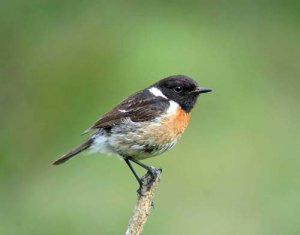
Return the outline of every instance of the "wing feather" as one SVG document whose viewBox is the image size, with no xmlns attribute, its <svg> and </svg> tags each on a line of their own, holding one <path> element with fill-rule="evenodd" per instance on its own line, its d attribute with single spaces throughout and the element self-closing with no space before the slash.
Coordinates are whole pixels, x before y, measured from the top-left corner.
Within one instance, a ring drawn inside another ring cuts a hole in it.
<svg viewBox="0 0 300 235">
<path fill-rule="evenodd" d="M 153 119 L 166 111 L 169 105 L 168 99 L 158 96 L 154 96 L 144 90 L 140 92 L 136 93 L 124 100 L 109 112 L 105 114 L 83 133 L 84 134 L 94 129 L 109 128 L 115 125 L 119 124 L 125 120 L 123 119 L 130 118 L 134 122 L 138 122 L 147 121 Z"/>
</svg>

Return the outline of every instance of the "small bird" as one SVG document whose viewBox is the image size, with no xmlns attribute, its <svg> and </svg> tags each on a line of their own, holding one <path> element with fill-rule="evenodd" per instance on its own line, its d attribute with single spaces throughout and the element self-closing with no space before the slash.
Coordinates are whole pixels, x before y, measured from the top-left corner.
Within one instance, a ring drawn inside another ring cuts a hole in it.
<svg viewBox="0 0 300 235">
<path fill-rule="evenodd" d="M 130 96 L 122 101 L 109 112 L 105 114 L 82 134 L 92 132 L 89 138 L 82 144 L 66 153 L 56 160 L 53 164 L 58 165 L 65 162 L 79 153 L 85 150 L 111 155 L 111 154 L 120 156 L 129 167 L 141 187 L 143 182 L 136 172 L 131 163 L 135 163 L 146 169 L 154 178 L 157 173 L 157 168 L 145 165 L 141 160 L 161 154 L 175 145 L 188 125 L 191 111 L 195 104 L 200 94 L 210 92 L 211 89 L 200 87 L 195 81 L 188 77 L 183 75 L 174 75 L 163 79 L 152 85 Z"/>
</svg>

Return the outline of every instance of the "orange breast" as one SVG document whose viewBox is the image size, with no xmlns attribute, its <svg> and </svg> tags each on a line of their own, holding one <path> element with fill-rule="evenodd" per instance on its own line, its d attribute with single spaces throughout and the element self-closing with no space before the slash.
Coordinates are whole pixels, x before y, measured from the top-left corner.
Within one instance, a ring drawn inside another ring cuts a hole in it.
<svg viewBox="0 0 300 235">
<path fill-rule="evenodd" d="M 178 139 L 184 131 L 188 124 L 190 118 L 190 114 L 187 113 L 180 108 L 178 107 L 174 113 L 170 115 L 166 115 L 160 119 L 159 124 L 154 122 L 150 122 L 147 128 L 145 128 L 143 133 L 142 135 L 145 139 L 149 140 L 153 140 L 158 143 L 161 144 L 168 144 Z"/>
<path fill-rule="evenodd" d="M 189 122 L 190 116 L 190 114 L 185 112 L 185 111 L 180 108 L 177 108 L 176 112 L 172 116 L 168 118 L 166 126 L 174 132 L 174 134 L 180 135 L 183 133 Z"/>
<path fill-rule="evenodd" d="M 160 129 L 157 134 L 159 135 L 160 140 L 167 143 L 179 138 L 184 131 L 188 124 L 190 118 L 190 114 L 187 113 L 180 108 L 176 108 L 178 109 L 171 115 L 166 116 L 162 118 L 161 123 Z"/>
</svg>

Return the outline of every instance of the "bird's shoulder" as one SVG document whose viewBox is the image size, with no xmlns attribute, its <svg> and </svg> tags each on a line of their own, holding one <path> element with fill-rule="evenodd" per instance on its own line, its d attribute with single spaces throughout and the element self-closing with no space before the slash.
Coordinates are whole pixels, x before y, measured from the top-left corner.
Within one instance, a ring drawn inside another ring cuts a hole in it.
<svg viewBox="0 0 300 235">
<path fill-rule="evenodd" d="M 160 96 L 155 96 L 147 89 L 137 92 L 123 100 L 110 111 L 105 114 L 99 119 L 88 129 L 83 133 L 86 133 L 93 129 L 108 128 L 121 123 L 129 117 L 131 121 L 136 122 L 148 121 L 157 117 L 166 111 L 170 105 L 169 100 L 164 97 Z"/>
</svg>

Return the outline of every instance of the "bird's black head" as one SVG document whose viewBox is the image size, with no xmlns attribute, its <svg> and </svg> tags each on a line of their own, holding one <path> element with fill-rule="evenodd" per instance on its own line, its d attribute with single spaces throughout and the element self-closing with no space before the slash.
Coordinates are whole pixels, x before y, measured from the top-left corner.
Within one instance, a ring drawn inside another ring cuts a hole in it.
<svg viewBox="0 0 300 235">
<path fill-rule="evenodd" d="M 212 89 L 203 88 L 198 86 L 198 85 L 195 81 L 188 77 L 183 75 L 175 75 L 168 77 L 161 80 L 155 84 L 153 86 L 161 90 L 161 91 L 167 98 L 176 102 L 187 112 L 190 112 L 194 106 L 196 102 L 198 96 L 202 93 L 210 92 L 211 90 Z"/>
</svg>

